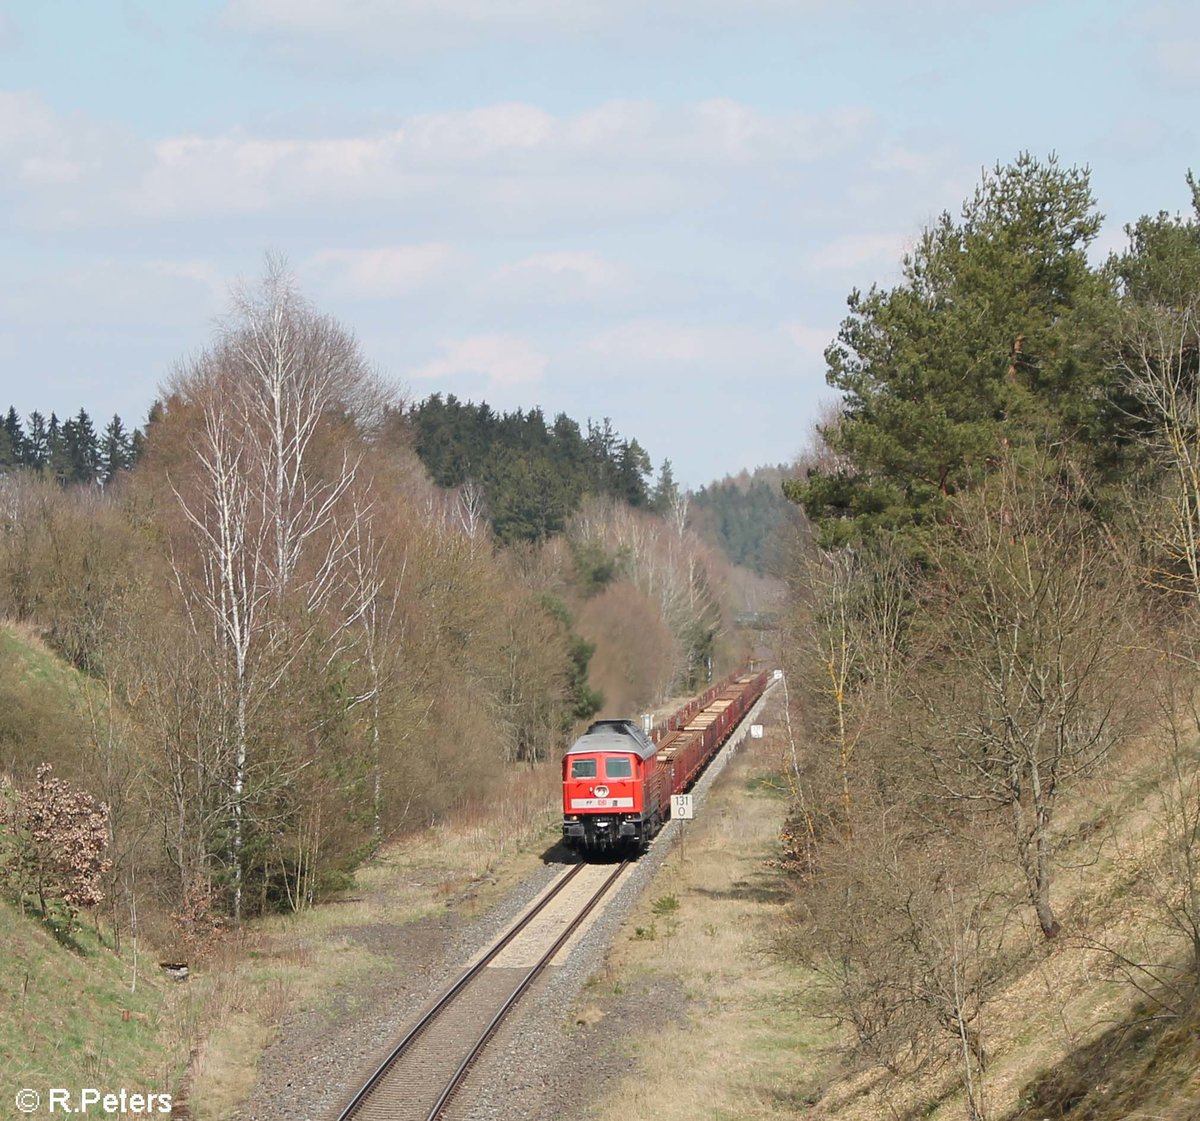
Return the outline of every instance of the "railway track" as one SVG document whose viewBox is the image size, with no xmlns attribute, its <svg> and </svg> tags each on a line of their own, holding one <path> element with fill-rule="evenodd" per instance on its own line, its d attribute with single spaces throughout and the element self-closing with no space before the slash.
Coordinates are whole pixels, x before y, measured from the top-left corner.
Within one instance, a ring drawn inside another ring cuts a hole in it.
<svg viewBox="0 0 1200 1121">
<path fill-rule="evenodd" d="M 337 1121 L 435 1121 L 443 1116 L 477 1058 L 520 999 L 571 938 L 630 864 L 626 861 L 616 865 L 579 864 L 572 867 L 494 945 L 451 986 L 408 1031 L 340 1113 Z"/>
</svg>

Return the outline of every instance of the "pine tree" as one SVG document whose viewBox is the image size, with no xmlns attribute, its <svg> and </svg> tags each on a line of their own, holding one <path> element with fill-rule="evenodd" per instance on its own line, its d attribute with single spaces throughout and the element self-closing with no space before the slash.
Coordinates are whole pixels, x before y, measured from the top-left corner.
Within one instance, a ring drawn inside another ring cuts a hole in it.
<svg viewBox="0 0 1200 1121">
<path fill-rule="evenodd" d="M 105 430 L 101 445 L 101 479 L 105 485 L 111 482 L 118 472 L 129 469 L 132 464 L 132 450 L 130 438 L 125 431 L 120 416 L 115 413 Z"/>
<path fill-rule="evenodd" d="M 660 515 L 665 515 L 671 510 L 679 492 L 678 487 L 674 479 L 672 465 L 669 459 L 664 459 L 651 498 L 651 508 Z"/>
<path fill-rule="evenodd" d="M 136 466 L 145 452 L 150 434 L 155 425 L 162 421 L 164 414 L 164 408 L 161 401 L 155 400 L 149 409 L 145 426 L 143 428 L 134 430 L 130 439 L 130 468 Z"/>
<path fill-rule="evenodd" d="M 14 451 L 7 427 L 0 426 L 0 477 L 19 467 L 19 453 Z"/>
<path fill-rule="evenodd" d="M 93 484 L 99 480 L 101 475 L 101 465 L 100 442 L 90 417 L 82 407 L 70 423 L 72 429 L 68 438 L 64 425 L 64 435 L 67 439 L 68 460 L 70 465 L 70 473 L 69 482 L 89 484 Z"/>
<path fill-rule="evenodd" d="M 28 418 L 29 429 L 24 449 L 23 465 L 39 473 L 43 472 L 48 462 L 50 445 L 46 420 L 40 412 L 34 410 Z"/>
<path fill-rule="evenodd" d="M 958 221 L 947 212 L 924 235 L 904 263 L 904 281 L 894 289 L 851 293 L 849 315 L 826 354 L 829 383 L 844 394 L 842 414 L 823 434 L 830 447 L 853 468 L 785 483 L 787 496 L 803 504 L 829 545 L 885 529 L 920 538 L 939 518 L 949 497 L 980 482 L 1005 449 L 1066 441 L 1086 451 L 1103 440 L 1106 367 L 1098 323 L 1113 311 L 1109 285 L 1088 264 L 1087 249 L 1101 227 L 1086 169 L 1061 169 L 1053 157 L 1044 164 L 1023 153 L 1013 164 L 988 173 Z"/>
<path fill-rule="evenodd" d="M 19 417 L 15 408 L 10 406 L 3 424 L 3 429 L 7 438 L 10 466 L 24 466 L 26 451 L 26 440 Z"/>
<path fill-rule="evenodd" d="M 73 423 L 70 419 L 64 423 L 59 422 L 56 413 L 52 412 L 46 430 L 47 453 L 45 471 L 51 478 L 62 485 L 70 481 L 72 466 L 70 459 L 70 444 L 74 442 Z"/>
<path fill-rule="evenodd" d="M 651 462 L 648 455 L 636 440 L 621 442 L 616 463 L 615 496 L 635 507 L 645 506 L 647 502 L 646 478 L 652 473 Z"/>
</svg>

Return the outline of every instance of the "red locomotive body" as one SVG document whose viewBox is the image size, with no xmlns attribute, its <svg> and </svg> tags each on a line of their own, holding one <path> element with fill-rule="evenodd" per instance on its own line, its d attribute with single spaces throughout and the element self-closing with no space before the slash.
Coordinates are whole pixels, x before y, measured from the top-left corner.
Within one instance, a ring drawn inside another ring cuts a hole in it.
<svg viewBox="0 0 1200 1121">
<path fill-rule="evenodd" d="M 588 848 L 607 849 L 623 842 L 643 846 L 662 824 L 661 772 L 656 763 L 656 746 L 629 720 L 604 720 L 593 723 L 568 751 L 563 760 L 564 801 L 564 836 L 569 843 L 578 842 Z"/>
<path fill-rule="evenodd" d="M 766 688 L 767 673 L 733 675 L 674 714 L 652 742 L 631 720 L 604 720 L 596 722 L 568 749 L 563 761 L 563 831 L 565 842 L 592 850 L 606 850 L 626 844 L 644 849 L 670 815 L 670 795 L 685 792 Z"/>
</svg>

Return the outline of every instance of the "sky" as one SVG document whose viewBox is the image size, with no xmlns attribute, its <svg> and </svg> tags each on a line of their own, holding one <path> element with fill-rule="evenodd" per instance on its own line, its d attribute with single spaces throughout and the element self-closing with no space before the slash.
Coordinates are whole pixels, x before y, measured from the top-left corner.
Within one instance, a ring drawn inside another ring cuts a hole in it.
<svg viewBox="0 0 1200 1121">
<path fill-rule="evenodd" d="M 162 382 L 213 338 L 236 283 L 254 283 L 269 251 L 285 255 L 309 301 L 354 331 L 368 360 L 410 399 L 434 393 L 612 423 L 691 488 L 755 465 L 792 461 L 832 392 L 822 358 L 854 288 L 897 284 L 904 252 L 943 210 L 957 211 L 987 168 L 1025 151 L 1087 168 L 1106 223 L 1093 251 L 1099 257 L 1125 243 L 1121 227 L 1145 213 L 1188 209 L 1187 170 L 1199 164 L 1200 20 L 1192 3 L 1118 0 L 178 0 L 0 0 L 0 407 L 142 421 Z"/>
</svg>

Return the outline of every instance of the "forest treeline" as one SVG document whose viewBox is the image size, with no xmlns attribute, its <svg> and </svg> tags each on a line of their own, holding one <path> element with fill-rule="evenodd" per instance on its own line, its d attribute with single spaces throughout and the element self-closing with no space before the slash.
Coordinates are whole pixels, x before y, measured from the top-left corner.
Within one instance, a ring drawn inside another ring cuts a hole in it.
<svg viewBox="0 0 1200 1121">
<path fill-rule="evenodd" d="M 632 507 L 664 509 L 675 492 L 669 462 L 664 463 L 658 486 L 653 491 L 647 486 L 652 469 L 648 454 L 635 439 L 621 439 L 608 418 L 597 424 L 588 419 L 585 432 L 574 419 L 559 413 L 549 425 L 540 408 L 496 414 L 484 401 L 478 404 L 435 393 L 415 405 L 407 415 L 414 434 L 414 449 L 438 486 L 466 488 L 477 495 L 501 542 L 539 541 L 565 530 L 569 518 L 578 511 L 585 496 L 612 497 Z"/>
<path fill-rule="evenodd" d="M 550 759 L 579 723 L 607 706 L 626 716 L 695 685 L 736 657 L 726 627 L 724 563 L 681 523 L 666 523 L 650 509 L 644 452 L 603 426 L 582 437 L 593 476 L 553 522 L 542 520 L 536 533 L 496 525 L 494 511 L 514 508 L 470 476 L 440 487 L 417 454 L 434 411 L 480 410 L 436 401 L 410 410 L 370 369 L 351 333 L 303 300 L 286 269 L 272 260 L 260 286 L 240 291 L 210 345 L 168 379 L 128 469 L 115 470 L 103 488 L 26 460 L 0 477 L 0 615 L 31 643 L 40 639 L 78 671 L 76 685 L 22 670 L 21 643 L 0 642 L 0 765 L 14 812 L 0 817 L 0 888 L 19 901 L 35 889 L 21 872 L 42 858 L 16 811 L 36 803 L 40 766 L 52 764 L 54 778 L 107 804 L 108 853 L 103 854 L 102 912 L 115 931 L 128 926 L 133 893 L 158 902 L 158 915 L 243 917 L 266 910 L 305 907 L 344 883 L 357 865 L 387 839 L 497 795 L 511 772 Z M 530 413 L 496 421 L 529 434 Z M 581 436 L 575 424 L 559 417 L 556 430 Z M 497 437 L 497 456 L 521 457 Z"/>
<path fill-rule="evenodd" d="M 784 490 L 812 522 L 793 548 L 787 648 L 795 719 L 815 748 L 792 765 L 794 872 L 803 885 L 795 930 L 797 952 L 824 978 L 825 1010 L 846 1027 L 854 1061 L 901 1080 L 952 1071 L 962 1115 L 977 1121 L 1015 1108 L 991 1091 L 994 1051 L 1005 1027 L 992 1006 L 1022 968 L 1067 939 L 1081 953 L 1096 952 L 1144 1006 L 1129 1020 L 1194 1023 L 1200 994 L 1200 737 L 1194 700 L 1200 633 L 1200 190 L 1189 176 L 1194 213 L 1148 215 L 1127 228 L 1128 245 L 1097 264 L 1088 255 L 1102 222 L 1086 170 L 1026 156 L 988 172 L 959 215 L 945 214 L 922 233 L 895 287 L 852 292 L 847 316 L 826 354 L 829 384 L 841 392 L 840 410 L 820 430 L 819 446 Z M 1124 782 L 1147 789 L 1148 817 L 1109 911 L 1079 909 L 1090 883 L 1113 874 L 1113 828 L 1093 799 Z M 1048 978 L 1023 996 L 1055 1023 L 1069 997 Z M 1037 1099 L 1029 1116 L 1045 1116 L 1064 1103 Z"/>
<path fill-rule="evenodd" d="M 778 572 L 785 560 L 778 552 L 784 529 L 795 510 L 781 490 L 781 483 L 792 474 L 788 465 L 777 465 L 747 470 L 703 486 L 689 497 L 688 522 L 701 537 L 719 547 L 735 565 L 743 566 L 761 575 Z"/>
<path fill-rule="evenodd" d="M 115 414 L 102 432 L 98 432 L 89 414 L 82 408 L 73 416 L 61 422 L 53 411 L 48 419 L 39 411 L 32 412 L 24 423 L 14 407 L 10 406 L 0 427 L 0 473 L 23 469 L 47 476 L 62 484 L 109 484 L 120 471 L 132 469 L 145 447 L 146 435 L 143 429 L 127 429 L 121 417 Z M 152 408 L 150 424 L 156 415 Z"/>
</svg>

